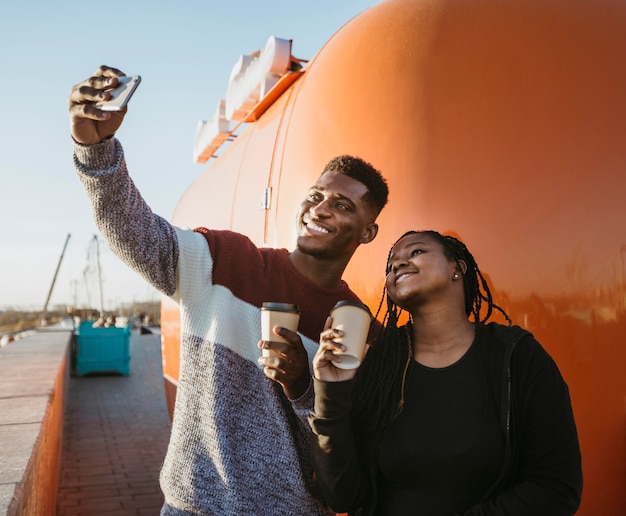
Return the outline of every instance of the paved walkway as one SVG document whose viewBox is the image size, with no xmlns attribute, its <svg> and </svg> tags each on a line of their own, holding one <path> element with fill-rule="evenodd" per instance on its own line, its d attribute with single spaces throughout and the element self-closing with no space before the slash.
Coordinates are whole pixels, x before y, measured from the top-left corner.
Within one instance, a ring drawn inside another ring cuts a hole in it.
<svg viewBox="0 0 626 516">
<path fill-rule="evenodd" d="M 160 346 L 160 335 L 140 335 L 134 330 L 130 340 L 130 375 L 126 377 L 119 375 L 91 375 L 71 378 L 68 387 L 60 484 L 56 516 L 158 515 L 163 499 L 158 482 L 158 476 L 169 438 L 170 424 L 164 397 Z"/>
</svg>

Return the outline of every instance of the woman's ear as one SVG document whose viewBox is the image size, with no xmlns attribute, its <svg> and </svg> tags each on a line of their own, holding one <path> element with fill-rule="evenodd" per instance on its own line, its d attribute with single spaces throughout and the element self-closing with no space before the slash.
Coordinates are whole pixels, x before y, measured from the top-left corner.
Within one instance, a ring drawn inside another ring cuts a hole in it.
<svg viewBox="0 0 626 516">
<path fill-rule="evenodd" d="M 457 263 L 457 267 L 456 272 L 457 272 L 461 275 L 465 275 L 467 271 L 467 266 L 466 262 L 462 260 L 458 260 Z"/>
</svg>

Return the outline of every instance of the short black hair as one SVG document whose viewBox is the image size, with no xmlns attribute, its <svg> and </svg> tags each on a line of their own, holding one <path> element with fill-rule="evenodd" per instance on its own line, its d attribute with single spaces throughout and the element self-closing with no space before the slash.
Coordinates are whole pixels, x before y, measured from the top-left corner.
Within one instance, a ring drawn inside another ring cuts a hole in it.
<svg viewBox="0 0 626 516">
<path fill-rule="evenodd" d="M 369 163 L 358 157 L 347 155 L 340 155 L 330 160 L 324 168 L 324 172 L 330 172 L 344 174 L 353 179 L 365 185 L 367 189 L 367 193 L 363 197 L 363 201 L 374 209 L 377 215 L 379 214 L 388 201 L 389 192 L 387 183 L 381 173 Z"/>
</svg>

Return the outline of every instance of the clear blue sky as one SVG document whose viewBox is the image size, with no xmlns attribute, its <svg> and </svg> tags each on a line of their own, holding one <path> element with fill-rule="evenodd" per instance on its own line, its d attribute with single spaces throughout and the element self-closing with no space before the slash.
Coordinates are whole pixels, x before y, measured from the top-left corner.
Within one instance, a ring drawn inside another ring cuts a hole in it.
<svg viewBox="0 0 626 516">
<path fill-rule="evenodd" d="M 180 0 L 175 2 L 113 0 L 101 3 L 68 1 L 58 2 L 15 0 L 0 5 L 0 94 L 3 104 L 0 120 L 0 308 L 42 309 L 67 235 L 71 235 L 49 305 L 85 305 L 88 293 L 95 308 L 99 297 L 95 273 L 88 274 L 87 284 L 82 273 L 88 264 L 88 248 L 96 232 L 84 192 L 72 169 L 66 98 L 72 85 L 88 77 L 101 63 L 117 67 L 129 74 L 140 74 L 143 79 L 118 135 L 124 145 L 132 177 L 155 212 L 169 219 L 182 193 L 206 167 L 192 161 L 192 147 L 197 121 L 211 117 L 219 99 L 224 98 L 229 74 L 238 57 L 261 48 L 270 35 L 293 40 L 293 55 L 309 60 L 342 25 L 379 0 L 319 0 L 312 2 L 293 0 L 252 0 L 225 2 Z M 158 299 L 157 293 L 123 264 L 102 243 L 100 250 L 105 310 L 132 300 Z"/>
</svg>

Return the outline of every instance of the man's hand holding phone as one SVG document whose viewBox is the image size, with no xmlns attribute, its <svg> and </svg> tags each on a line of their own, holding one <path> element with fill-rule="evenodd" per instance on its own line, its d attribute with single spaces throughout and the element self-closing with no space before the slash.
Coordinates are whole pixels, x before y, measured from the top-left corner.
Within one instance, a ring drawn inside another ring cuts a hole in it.
<svg viewBox="0 0 626 516">
<path fill-rule="evenodd" d="M 139 83 L 140 77 L 127 77 L 120 70 L 106 66 L 101 66 L 91 77 L 73 86 L 68 100 L 72 137 L 79 143 L 86 145 L 96 144 L 113 135 L 119 129 L 127 109 L 126 104 Z"/>
<path fill-rule="evenodd" d="M 139 75 L 133 76 L 124 76 L 118 77 L 118 84 L 115 88 L 108 90 L 111 95 L 109 99 L 95 103 L 95 107 L 104 111 L 123 111 L 126 107 L 128 102 L 142 79 Z"/>
</svg>

